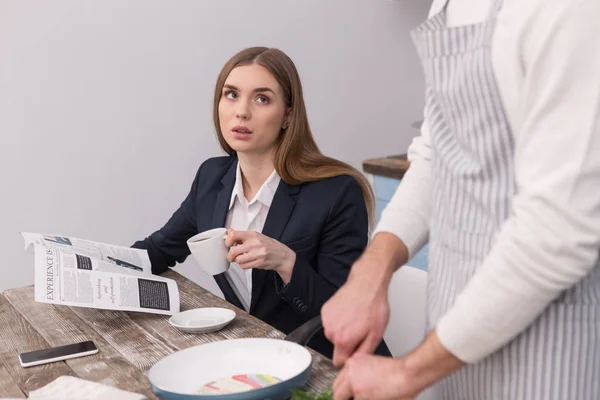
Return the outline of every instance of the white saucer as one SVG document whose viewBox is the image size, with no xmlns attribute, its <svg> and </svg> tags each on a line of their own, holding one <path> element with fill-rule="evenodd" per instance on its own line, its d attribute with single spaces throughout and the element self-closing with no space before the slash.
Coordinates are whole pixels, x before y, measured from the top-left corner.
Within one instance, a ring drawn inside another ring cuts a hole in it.
<svg viewBox="0 0 600 400">
<path fill-rule="evenodd" d="M 224 308 L 198 308 L 185 311 L 174 315 L 169 319 L 169 323 L 173 326 L 185 332 L 192 333 L 207 333 L 217 331 L 223 328 L 235 318 L 236 314 L 234 311 Z"/>
</svg>

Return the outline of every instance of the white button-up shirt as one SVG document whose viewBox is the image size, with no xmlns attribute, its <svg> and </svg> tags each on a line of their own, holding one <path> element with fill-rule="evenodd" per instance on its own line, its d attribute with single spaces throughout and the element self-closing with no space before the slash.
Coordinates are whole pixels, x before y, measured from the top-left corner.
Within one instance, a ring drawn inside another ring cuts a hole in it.
<svg viewBox="0 0 600 400">
<path fill-rule="evenodd" d="M 240 166 L 238 161 L 236 175 L 236 179 L 230 201 L 225 227 L 240 230 L 262 232 L 273 199 L 281 178 L 275 170 L 272 173 L 263 184 L 252 200 L 248 202 L 244 194 L 241 171 Z M 252 269 L 242 270 L 237 263 L 231 263 L 229 268 L 226 273 L 226 278 L 247 312 L 249 310 L 251 302 L 252 286 Z"/>
</svg>

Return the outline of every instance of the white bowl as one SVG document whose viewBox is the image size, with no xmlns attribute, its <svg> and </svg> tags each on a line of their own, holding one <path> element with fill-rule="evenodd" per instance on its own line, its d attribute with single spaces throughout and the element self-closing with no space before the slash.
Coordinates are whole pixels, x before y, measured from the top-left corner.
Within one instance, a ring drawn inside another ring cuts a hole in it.
<svg viewBox="0 0 600 400">
<path fill-rule="evenodd" d="M 224 308 L 198 308 L 185 311 L 174 315 L 169 319 L 169 323 L 173 326 L 187 333 L 207 333 L 217 331 L 221 329 L 231 322 L 235 318 L 236 314 L 234 311 Z"/>
<path fill-rule="evenodd" d="M 181 350 L 166 357 L 155 364 L 147 373 L 154 392 L 159 399 L 178 400 L 245 400 L 289 398 L 290 394 L 289 390 L 303 387 L 309 378 L 312 359 L 310 352 L 304 347 L 294 343 L 278 339 L 256 338 L 247 338 L 213 342 Z M 202 385 L 218 379 L 240 374 L 264 374 L 279 378 L 281 382 L 262 388 L 240 393 L 213 395 L 194 394 Z"/>
</svg>

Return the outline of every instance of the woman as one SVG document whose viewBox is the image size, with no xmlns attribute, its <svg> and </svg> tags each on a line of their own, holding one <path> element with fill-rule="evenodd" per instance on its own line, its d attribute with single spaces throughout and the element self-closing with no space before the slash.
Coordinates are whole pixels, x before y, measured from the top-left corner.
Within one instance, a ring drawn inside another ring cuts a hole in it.
<svg viewBox="0 0 600 400">
<path fill-rule="evenodd" d="M 373 205 L 372 192 L 364 177 L 349 165 L 324 156 L 319 150 L 310 131 L 299 76 L 293 63 L 281 50 L 256 47 L 243 50 L 226 63 L 217 80 L 214 98 L 214 122 L 220 144 L 229 156 L 209 159 L 201 165 L 188 196 L 164 227 L 133 247 L 148 249 L 154 273 L 160 273 L 179 262 L 183 262 L 190 253 L 186 243 L 187 239 L 199 232 L 218 227 L 229 227 L 227 246 L 233 245 L 228 256 L 232 263 L 228 272 L 214 277 L 228 301 L 284 332 L 288 333 L 320 313 L 321 307 L 346 280 L 350 267 L 367 245 L 369 220 L 368 211 Z M 332 357 L 332 345 L 319 333 L 308 345 L 327 356 Z M 390 355 L 382 342 L 380 353 Z"/>
</svg>

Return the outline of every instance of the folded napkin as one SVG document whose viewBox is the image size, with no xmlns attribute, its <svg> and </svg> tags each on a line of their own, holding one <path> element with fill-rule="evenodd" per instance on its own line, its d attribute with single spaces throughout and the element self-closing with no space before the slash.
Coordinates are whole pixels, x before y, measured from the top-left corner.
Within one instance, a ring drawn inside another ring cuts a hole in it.
<svg viewBox="0 0 600 400">
<path fill-rule="evenodd" d="M 61 376 L 45 386 L 39 389 L 30 392 L 29 399 L 38 400 L 98 400 L 102 399 L 119 400 L 143 400 L 147 398 L 140 394 L 121 390 L 113 387 L 71 376 Z"/>
</svg>

